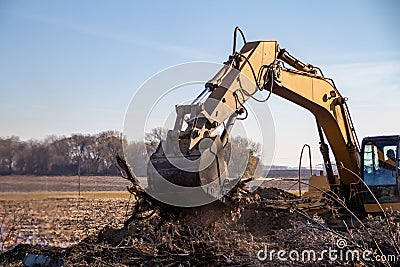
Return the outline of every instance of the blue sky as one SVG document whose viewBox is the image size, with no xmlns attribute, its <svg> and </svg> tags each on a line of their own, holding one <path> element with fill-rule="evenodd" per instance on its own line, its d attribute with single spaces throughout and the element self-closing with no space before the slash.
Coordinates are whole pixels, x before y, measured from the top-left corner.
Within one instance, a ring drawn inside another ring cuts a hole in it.
<svg viewBox="0 0 400 267">
<path fill-rule="evenodd" d="M 233 28 L 238 25 L 243 29 L 248 40 L 275 39 L 292 54 L 306 62 L 323 67 L 325 74 L 333 78 L 343 95 L 348 96 L 356 127 L 360 136 L 400 133 L 398 104 L 400 97 L 400 50 L 399 17 L 400 5 L 398 1 L 258 1 L 250 3 L 243 1 L 141 1 L 137 3 L 133 1 L 0 1 L 0 136 L 19 135 L 22 139 L 43 138 L 50 134 L 63 135 L 80 132 L 92 133 L 108 129 L 122 130 L 123 117 L 132 95 L 143 82 L 154 74 L 172 65 L 193 61 L 224 62 L 231 52 Z M 275 120 L 276 140 L 275 164 L 296 165 L 300 149 L 305 142 L 313 147 L 314 163 L 321 161 L 318 152 L 318 140 L 313 117 L 306 111 L 274 96 L 269 104 Z"/>
</svg>

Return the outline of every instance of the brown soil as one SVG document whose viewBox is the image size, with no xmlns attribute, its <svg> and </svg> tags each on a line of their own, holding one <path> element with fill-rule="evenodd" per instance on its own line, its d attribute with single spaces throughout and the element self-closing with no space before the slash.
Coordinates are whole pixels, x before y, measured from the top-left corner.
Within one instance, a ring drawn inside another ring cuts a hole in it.
<svg viewBox="0 0 400 267">
<path fill-rule="evenodd" d="M 268 251 L 284 249 L 288 250 L 308 250 L 313 249 L 317 251 L 334 247 L 340 233 L 350 240 L 354 240 L 355 236 L 366 237 L 365 233 L 352 232 L 352 236 L 343 232 L 339 233 L 323 227 L 325 218 L 318 217 L 320 224 L 310 223 L 310 219 L 288 209 L 279 209 L 263 208 L 262 203 L 281 200 L 295 200 L 296 196 L 275 188 L 262 188 L 238 200 L 241 204 L 237 206 L 219 202 L 194 209 L 168 209 L 159 210 L 146 220 L 134 220 L 127 228 L 121 225 L 124 214 L 124 205 L 127 201 L 113 200 L 96 201 L 98 200 L 89 200 L 77 203 L 70 199 L 62 199 L 50 202 L 20 203 L 29 206 L 30 215 L 42 212 L 37 207 L 47 206 L 40 217 L 47 216 L 45 221 L 34 220 L 34 225 L 52 224 L 46 229 L 69 229 L 68 236 L 75 236 L 74 241 L 81 240 L 65 248 L 42 245 L 20 245 L 0 255 L 0 262 L 7 266 L 22 266 L 21 262 L 27 253 L 41 254 L 65 260 L 65 266 L 232 266 L 354 266 L 354 262 L 331 262 L 326 259 L 317 262 L 307 261 L 280 261 L 276 259 L 264 261 L 257 259 L 258 250 L 268 247 Z M 380 231 L 378 242 L 387 245 L 387 238 Z M 378 220 L 373 222 L 374 227 L 381 230 L 384 222 Z M 67 210 L 64 214 L 52 214 L 56 210 Z M 260 209 L 254 209 L 249 206 L 257 204 Z M 57 209 L 49 208 L 49 205 L 59 205 Z M 62 235 L 54 235 L 53 239 L 62 238 Z M 72 213 L 76 214 L 75 219 L 71 222 Z M 372 244 L 370 240 L 365 239 L 366 244 Z M 27 222 L 28 216 L 21 223 Z M 399 220 L 396 216 L 393 221 Z"/>
</svg>

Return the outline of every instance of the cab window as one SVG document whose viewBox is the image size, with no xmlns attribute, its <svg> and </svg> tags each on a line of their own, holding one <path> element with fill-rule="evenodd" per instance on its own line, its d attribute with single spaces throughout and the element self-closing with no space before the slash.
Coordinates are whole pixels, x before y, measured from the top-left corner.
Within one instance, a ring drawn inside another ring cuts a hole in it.
<svg viewBox="0 0 400 267">
<path fill-rule="evenodd" d="M 375 196 L 380 202 L 391 202 L 398 198 L 399 162 L 399 154 L 397 141 L 372 141 L 365 144 L 364 149 L 364 167 L 363 174 L 364 182 L 368 185 Z M 366 200 L 373 199 L 367 192 L 366 196 Z"/>
</svg>

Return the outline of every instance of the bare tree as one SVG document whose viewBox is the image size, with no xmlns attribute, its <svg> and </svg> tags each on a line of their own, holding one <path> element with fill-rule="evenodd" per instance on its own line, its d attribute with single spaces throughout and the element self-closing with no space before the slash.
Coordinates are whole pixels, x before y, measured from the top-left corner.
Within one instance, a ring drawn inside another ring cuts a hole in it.
<svg viewBox="0 0 400 267">
<path fill-rule="evenodd" d="M 240 176 L 247 178 L 252 177 L 259 163 L 260 158 L 261 154 L 261 145 L 253 140 L 238 136 L 230 138 L 231 150 L 230 156 L 230 160 L 232 161 L 229 165 L 229 172 L 233 177 Z"/>
<path fill-rule="evenodd" d="M 157 147 L 161 140 L 165 140 L 167 134 L 167 130 L 166 129 L 161 127 L 157 127 L 152 129 L 151 132 L 145 134 L 145 143 L 149 154 L 153 153 L 157 148 Z"/>
<path fill-rule="evenodd" d="M 3 174 L 12 174 L 13 172 L 13 168 L 15 164 L 15 158 L 17 149 L 19 142 L 20 142 L 19 137 L 13 136 L 5 138 L 0 138 L 0 169 L 0 173 Z"/>
</svg>

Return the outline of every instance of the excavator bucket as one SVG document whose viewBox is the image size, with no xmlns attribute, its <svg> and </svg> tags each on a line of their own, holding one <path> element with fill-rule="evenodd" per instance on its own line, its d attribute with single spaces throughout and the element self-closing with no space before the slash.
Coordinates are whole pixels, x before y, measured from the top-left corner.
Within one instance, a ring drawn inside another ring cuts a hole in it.
<svg viewBox="0 0 400 267">
<path fill-rule="evenodd" d="M 226 158 L 229 158 L 228 152 L 224 148 L 219 136 L 205 139 L 188 154 L 181 154 L 182 148 L 185 144 L 184 140 L 171 145 L 174 142 L 170 140 L 161 141 L 156 151 L 150 156 L 150 160 L 148 164 L 148 183 L 149 189 L 152 193 L 160 195 L 170 195 L 170 197 L 178 197 L 182 194 L 190 192 L 190 188 L 201 188 L 204 194 L 215 199 L 219 199 L 223 194 L 224 183 L 227 177 L 227 167 Z"/>
</svg>

